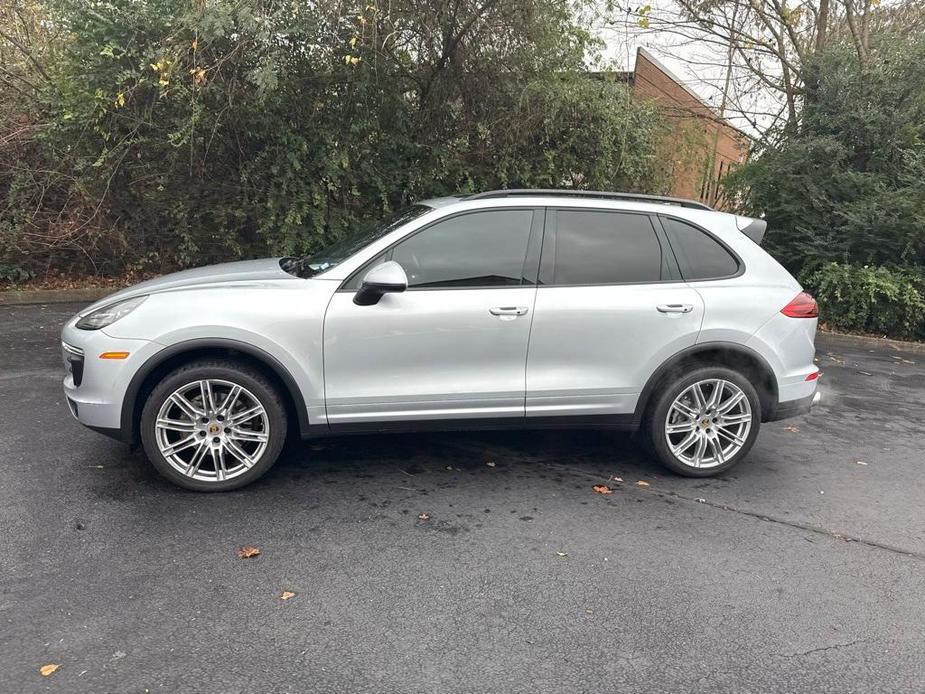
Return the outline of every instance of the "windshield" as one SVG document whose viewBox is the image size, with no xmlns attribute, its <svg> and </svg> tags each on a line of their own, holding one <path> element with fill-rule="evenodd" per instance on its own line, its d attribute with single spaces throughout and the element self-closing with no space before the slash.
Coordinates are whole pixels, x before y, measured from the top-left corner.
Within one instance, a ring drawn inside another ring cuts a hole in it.
<svg viewBox="0 0 925 694">
<path fill-rule="evenodd" d="M 425 205 L 416 204 L 375 223 L 365 227 L 335 242 L 313 255 L 300 257 L 287 257 L 280 260 L 280 266 L 285 272 L 306 278 L 327 270 L 337 265 L 363 248 L 405 224 L 434 209 Z"/>
</svg>

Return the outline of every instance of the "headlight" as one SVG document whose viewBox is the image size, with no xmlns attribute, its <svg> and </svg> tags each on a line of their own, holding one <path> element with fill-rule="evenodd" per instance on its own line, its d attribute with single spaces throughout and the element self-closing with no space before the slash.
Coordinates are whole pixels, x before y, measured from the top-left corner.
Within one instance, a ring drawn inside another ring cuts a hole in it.
<svg viewBox="0 0 925 694">
<path fill-rule="evenodd" d="M 96 330 L 108 326 L 127 315 L 137 308 L 140 304 L 144 302 L 147 296 L 142 296 L 124 300 L 103 307 L 81 318 L 76 324 L 77 328 L 85 330 Z"/>
</svg>

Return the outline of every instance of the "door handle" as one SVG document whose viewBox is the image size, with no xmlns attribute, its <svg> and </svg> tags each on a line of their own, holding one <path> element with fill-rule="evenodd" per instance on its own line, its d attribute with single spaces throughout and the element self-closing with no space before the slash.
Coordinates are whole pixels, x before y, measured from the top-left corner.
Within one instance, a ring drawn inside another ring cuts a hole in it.
<svg viewBox="0 0 925 694">
<path fill-rule="evenodd" d="M 489 314 L 496 316 L 522 316 L 528 313 L 528 307 L 494 307 L 489 309 Z"/>
<path fill-rule="evenodd" d="M 661 304 L 656 307 L 660 313 L 679 313 L 684 314 L 692 312 L 694 307 L 690 304 Z"/>
</svg>

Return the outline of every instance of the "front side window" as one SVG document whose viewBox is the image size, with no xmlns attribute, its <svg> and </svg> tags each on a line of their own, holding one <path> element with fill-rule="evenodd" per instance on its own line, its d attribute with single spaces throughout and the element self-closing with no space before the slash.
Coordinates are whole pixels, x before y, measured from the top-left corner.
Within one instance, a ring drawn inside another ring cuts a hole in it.
<svg viewBox="0 0 925 694">
<path fill-rule="evenodd" d="M 677 260 L 683 278 L 687 281 L 727 277 L 737 274 L 739 267 L 738 262 L 734 256 L 714 238 L 692 225 L 673 218 L 662 218 L 671 248 Z"/>
<path fill-rule="evenodd" d="M 410 288 L 489 287 L 520 285 L 524 283 L 523 272 L 533 217 L 533 210 L 494 210 L 460 215 L 437 223 L 396 244 L 392 252 L 391 260 L 398 262 L 406 272 Z"/>
<path fill-rule="evenodd" d="M 662 280 L 662 260 L 661 247 L 650 219 L 647 215 L 605 211 L 558 210 L 553 285 L 581 285 L 656 282 Z"/>
</svg>

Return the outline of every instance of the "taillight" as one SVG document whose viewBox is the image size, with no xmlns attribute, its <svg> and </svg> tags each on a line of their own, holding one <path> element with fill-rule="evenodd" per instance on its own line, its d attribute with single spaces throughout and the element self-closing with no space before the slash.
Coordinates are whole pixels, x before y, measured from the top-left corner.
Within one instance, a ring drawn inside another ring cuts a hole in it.
<svg viewBox="0 0 925 694">
<path fill-rule="evenodd" d="M 819 316 L 817 302 L 811 295 L 806 292 L 801 292 L 789 303 L 785 307 L 781 309 L 781 313 L 789 317 L 796 318 L 815 318 Z"/>
</svg>

